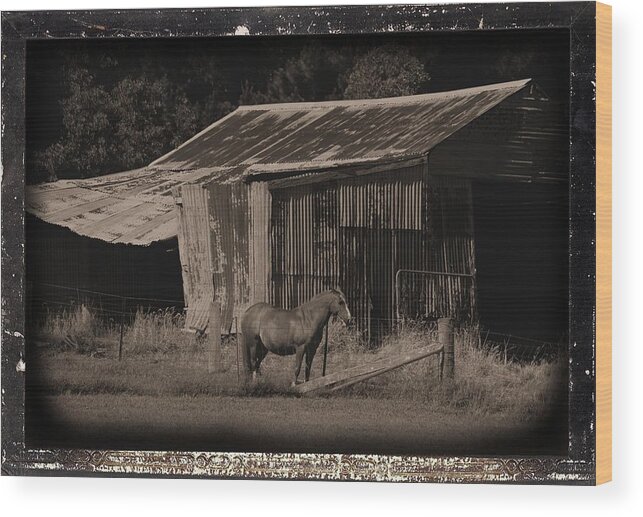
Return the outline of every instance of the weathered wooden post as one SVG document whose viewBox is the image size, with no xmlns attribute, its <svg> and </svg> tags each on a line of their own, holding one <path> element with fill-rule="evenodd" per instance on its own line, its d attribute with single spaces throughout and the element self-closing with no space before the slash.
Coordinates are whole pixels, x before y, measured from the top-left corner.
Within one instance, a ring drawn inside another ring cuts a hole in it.
<svg viewBox="0 0 643 517">
<path fill-rule="evenodd" d="M 324 348 L 323 361 L 322 376 L 326 375 L 327 356 L 328 350 L 328 323 L 327 321 L 325 328 L 325 341 Z"/>
<path fill-rule="evenodd" d="M 219 372 L 223 371 L 221 344 L 221 310 L 220 303 L 216 301 L 212 301 L 210 305 L 208 348 L 208 369 L 209 373 Z"/>
<path fill-rule="evenodd" d="M 239 385 L 240 379 L 240 354 L 239 352 L 241 344 L 243 341 L 243 337 L 239 329 L 238 323 L 238 319 L 239 318 L 235 317 L 235 328 L 236 334 L 235 332 L 236 340 L 235 338 L 236 344 L 236 353 L 237 375 L 237 381 Z"/>
<path fill-rule="evenodd" d="M 453 323 L 451 318 L 440 318 L 438 321 L 438 332 L 440 344 L 443 346 L 441 365 L 441 378 L 453 379 L 455 366 L 454 361 L 454 346 Z"/>
<path fill-rule="evenodd" d="M 121 361 L 122 359 L 123 344 L 124 334 L 124 321 L 126 306 L 126 300 L 123 296 L 121 304 L 120 323 L 120 333 L 119 337 L 118 356 L 118 360 Z"/>
<path fill-rule="evenodd" d="M 438 355 L 438 371 L 439 381 L 441 382 L 443 381 L 444 371 L 444 349 L 443 347 L 441 351 Z"/>
</svg>

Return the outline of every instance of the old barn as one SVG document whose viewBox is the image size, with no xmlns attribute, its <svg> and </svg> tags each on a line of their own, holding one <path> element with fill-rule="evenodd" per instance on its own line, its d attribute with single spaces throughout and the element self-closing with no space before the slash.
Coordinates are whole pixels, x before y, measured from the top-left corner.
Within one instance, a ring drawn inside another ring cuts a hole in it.
<svg viewBox="0 0 643 517">
<path fill-rule="evenodd" d="M 401 317 L 428 318 L 448 314 L 467 319 L 476 317 L 477 285 L 473 182 L 545 184 L 567 182 L 567 162 L 564 119 L 532 81 L 524 80 L 460 90 L 384 99 L 242 106 L 144 169 L 84 180 L 67 180 L 29 188 L 26 209 L 38 219 L 111 244 L 143 246 L 177 239 L 188 328 L 205 329 L 211 300 L 221 302 L 223 333 L 235 332 L 235 320 L 249 305 L 262 300 L 284 307 L 294 307 L 323 289 L 338 286 L 346 293 L 352 311 L 362 329 L 377 334 Z"/>
</svg>

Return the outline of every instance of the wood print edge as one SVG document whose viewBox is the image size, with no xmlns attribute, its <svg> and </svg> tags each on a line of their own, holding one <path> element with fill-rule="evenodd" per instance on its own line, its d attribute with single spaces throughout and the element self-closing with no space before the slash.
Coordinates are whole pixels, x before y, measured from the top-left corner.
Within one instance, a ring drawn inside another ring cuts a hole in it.
<svg viewBox="0 0 643 517">
<path fill-rule="evenodd" d="M 612 477 L 612 361 L 611 353 L 612 341 L 612 264 L 611 260 L 612 240 L 611 230 L 612 174 L 611 156 L 612 152 L 612 75 L 611 66 L 612 44 L 612 9 L 609 4 L 596 3 L 596 204 L 596 483 L 601 484 L 610 481 Z"/>
</svg>

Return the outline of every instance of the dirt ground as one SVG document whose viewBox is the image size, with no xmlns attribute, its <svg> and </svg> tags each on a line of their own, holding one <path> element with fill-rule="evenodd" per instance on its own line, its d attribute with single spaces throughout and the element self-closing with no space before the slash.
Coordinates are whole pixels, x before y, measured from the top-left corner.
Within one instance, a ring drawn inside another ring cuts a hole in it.
<svg viewBox="0 0 643 517">
<path fill-rule="evenodd" d="M 500 416 L 474 416 L 438 413 L 416 402 L 404 401 L 319 398 L 313 399 L 280 396 L 262 397 L 199 396 L 195 397 L 163 397 L 120 395 L 59 395 L 41 397 L 30 405 L 30 440 L 34 445 L 69 446 L 88 448 L 116 448 L 280 452 L 312 452 L 414 454 L 500 454 L 550 452 L 560 444 L 552 443 L 553 432 L 547 422 L 515 424 Z"/>
</svg>

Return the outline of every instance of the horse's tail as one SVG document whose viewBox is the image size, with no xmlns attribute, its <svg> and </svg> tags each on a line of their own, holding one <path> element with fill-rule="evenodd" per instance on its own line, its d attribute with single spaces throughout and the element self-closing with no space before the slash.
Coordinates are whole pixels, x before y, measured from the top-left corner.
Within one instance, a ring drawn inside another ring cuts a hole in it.
<svg viewBox="0 0 643 517">
<path fill-rule="evenodd" d="M 250 349 L 250 346 L 252 346 L 250 337 L 243 334 L 242 335 L 241 347 L 242 351 L 242 358 L 244 374 L 247 376 L 251 375 L 252 369 Z"/>
<path fill-rule="evenodd" d="M 251 373 L 253 368 L 252 367 L 250 347 L 255 344 L 255 337 L 253 332 L 248 323 L 248 311 L 245 312 L 241 319 L 241 336 L 237 336 L 240 341 L 240 345 L 242 353 L 242 358 L 244 373 L 248 377 Z"/>
</svg>

